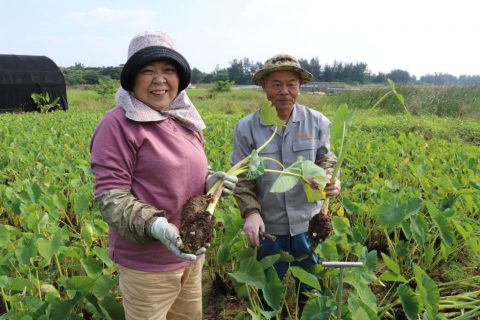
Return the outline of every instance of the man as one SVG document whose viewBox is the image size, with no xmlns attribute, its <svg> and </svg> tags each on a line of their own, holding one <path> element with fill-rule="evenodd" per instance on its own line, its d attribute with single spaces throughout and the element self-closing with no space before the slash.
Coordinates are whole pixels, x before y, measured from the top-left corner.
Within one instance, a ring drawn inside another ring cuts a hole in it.
<svg viewBox="0 0 480 320">
<path fill-rule="evenodd" d="M 267 60 L 263 67 L 254 74 L 252 81 L 263 88 L 267 98 L 275 108 L 279 118 L 286 121 L 286 126 L 278 131 L 274 138 L 259 155 L 279 160 L 286 168 L 294 163 L 300 155 L 314 162 L 325 169 L 330 176 L 336 163 L 336 158 L 330 151 L 330 122 L 322 113 L 296 103 L 297 98 L 300 93 L 300 86 L 313 78 L 312 74 L 303 69 L 295 57 L 285 54 L 278 54 Z M 320 211 L 321 202 L 308 202 L 302 186 L 299 182 L 294 188 L 284 193 L 273 193 L 269 191 L 278 174 L 266 173 L 255 180 L 246 180 L 245 175 L 241 175 L 236 188 L 235 197 L 245 221 L 243 229 L 252 245 L 261 246 L 262 257 L 283 250 L 300 259 L 292 263 L 307 270 L 318 262 L 318 257 L 311 248 L 307 233 L 309 221 L 313 215 Z M 255 112 L 240 120 L 234 130 L 234 150 L 230 157 L 231 164 L 233 165 L 250 154 L 252 150 L 256 149 L 270 137 L 274 128 L 263 123 Z M 340 182 L 337 178 L 336 183 L 325 186 L 326 195 L 332 197 L 340 193 Z M 282 279 L 289 265 L 282 262 L 275 265 L 278 275 Z M 259 238 L 261 231 L 276 235 L 276 241 Z M 280 170 L 280 166 L 272 161 L 266 161 L 266 168 Z M 306 303 L 306 297 L 301 295 L 300 303 Z"/>
</svg>

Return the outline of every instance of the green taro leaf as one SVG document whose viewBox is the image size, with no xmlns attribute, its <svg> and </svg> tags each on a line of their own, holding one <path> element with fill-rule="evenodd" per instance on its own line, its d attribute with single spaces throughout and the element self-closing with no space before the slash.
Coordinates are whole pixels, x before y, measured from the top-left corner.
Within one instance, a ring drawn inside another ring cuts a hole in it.
<svg viewBox="0 0 480 320">
<path fill-rule="evenodd" d="M 383 261 L 385 264 L 391 271 L 384 272 L 379 278 L 381 280 L 388 281 L 401 282 L 405 283 L 408 281 L 401 275 L 401 271 L 399 266 L 397 262 L 394 261 L 388 256 L 382 252 L 381 254 L 382 256 Z"/>
<path fill-rule="evenodd" d="M 103 269 L 103 267 L 101 263 L 92 256 L 88 256 L 80 260 L 81 264 L 86 272 L 88 276 L 93 277 L 100 275 Z"/>
<path fill-rule="evenodd" d="M 395 85 L 394 81 L 389 78 L 388 77 L 387 81 L 392 90 L 395 90 Z"/>
<path fill-rule="evenodd" d="M 325 171 L 325 170 L 317 165 L 312 161 L 308 160 L 304 160 L 302 163 L 302 175 L 305 180 L 311 178 L 320 185 L 318 186 L 324 188 L 328 181 L 329 180 Z"/>
<path fill-rule="evenodd" d="M 382 256 L 383 261 L 388 268 L 392 271 L 397 274 L 400 274 L 400 268 L 397 262 L 393 261 L 390 257 L 382 252 L 381 254 Z"/>
<path fill-rule="evenodd" d="M 393 198 L 386 201 L 376 209 L 376 214 L 378 222 L 385 228 L 389 228 L 398 226 L 402 221 L 414 215 L 421 209 L 422 205 L 422 200 L 417 198 L 411 199 L 406 200 L 401 202 L 398 198 Z"/>
<path fill-rule="evenodd" d="M 348 281 L 355 289 L 355 294 L 352 293 L 349 297 L 352 298 L 352 302 L 356 301 L 357 308 L 363 308 L 369 315 L 368 319 L 379 319 L 375 316 L 377 313 L 376 297 L 371 290 L 368 284 L 358 281 Z M 350 306 L 350 299 L 349 300 L 349 309 L 352 310 Z"/>
<path fill-rule="evenodd" d="M 0 225 L 0 247 L 5 248 L 9 242 L 10 234 L 8 229 L 5 225 L 1 224 Z"/>
<path fill-rule="evenodd" d="M 397 288 L 397 293 L 400 298 L 402 304 L 403 310 L 409 320 L 413 320 L 417 319 L 420 311 L 420 303 L 417 297 L 411 288 L 406 285 L 402 284 Z"/>
<path fill-rule="evenodd" d="M 273 254 L 275 255 L 270 255 L 263 258 L 262 258 L 260 262 L 264 270 L 265 270 L 273 266 L 273 264 L 277 262 L 279 260 L 280 256 L 280 254 Z"/>
<path fill-rule="evenodd" d="M 332 222 L 332 226 L 335 233 L 336 234 L 344 234 L 349 233 L 350 229 L 350 224 L 348 219 L 344 217 L 334 216 L 333 215 Z"/>
<path fill-rule="evenodd" d="M 246 177 L 247 180 L 253 180 L 260 176 L 264 173 L 265 167 L 265 163 L 263 158 L 258 155 L 258 152 L 255 148 L 252 152 L 250 156 L 249 167 Z"/>
<path fill-rule="evenodd" d="M 237 282 L 245 284 L 255 288 L 263 289 L 265 284 L 265 274 L 261 263 L 257 261 L 254 257 L 250 257 L 240 262 L 240 267 L 238 271 L 231 273 L 229 273 Z"/>
<path fill-rule="evenodd" d="M 295 259 L 292 254 L 289 253 L 285 251 L 281 251 L 280 254 L 280 256 L 278 262 L 285 262 L 290 263 L 294 261 L 295 261 Z"/>
<path fill-rule="evenodd" d="M 367 314 L 366 318 L 356 318 L 360 320 L 366 319 L 373 320 L 378 320 L 377 312 L 373 310 L 359 298 L 357 294 L 350 294 L 348 301 L 348 308 L 349 310 L 352 314 L 352 318 L 353 320 L 353 316 L 358 317 L 365 316 L 363 315 Z M 361 310 L 363 311 L 358 311 Z"/>
<path fill-rule="evenodd" d="M 454 227 L 450 221 L 450 219 L 455 213 L 453 209 L 449 208 L 443 211 L 441 211 L 437 208 L 435 206 L 432 202 L 428 201 L 427 200 L 426 205 L 431 217 L 435 224 L 435 225 L 439 231 L 441 239 L 442 239 L 444 244 L 449 248 L 456 242 L 454 231 Z"/>
<path fill-rule="evenodd" d="M 364 246 L 362 249 L 360 260 L 364 262 L 368 269 L 368 270 L 373 271 L 375 271 L 377 264 L 377 251 L 375 250 L 368 252 L 368 248 Z"/>
<path fill-rule="evenodd" d="M 282 193 L 287 191 L 291 189 L 300 181 L 300 177 L 287 174 L 281 174 L 274 183 L 271 188 L 270 192 L 278 193 Z M 303 157 L 299 157 L 296 162 L 295 162 L 289 167 L 283 171 L 288 172 L 298 175 L 302 176 L 302 169 Z"/>
<path fill-rule="evenodd" d="M 44 259 L 48 261 L 50 260 L 52 256 L 56 255 L 59 251 L 62 243 L 61 235 L 62 231 L 60 228 L 50 240 L 46 239 L 38 239 L 36 245 L 37 243 L 37 247 L 40 254 Z"/>
<path fill-rule="evenodd" d="M 226 246 L 222 245 L 218 250 L 216 255 L 217 263 L 221 266 L 225 265 L 230 257 L 230 246 Z"/>
<path fill-rule="evenodd" d="M 73 309 L 76 305 L 83 297 L 81 293 L 77 292 L 72 300 L 54 300 L 51 304 L 50 315 L 49 319 L 52 320 L 64 320 L 69 318 L 68 316 L 70 315 Z"/>
<path fill-rule="evenodd" d="M 17 244 L 17 246 L 15 249 L 15 255 L 19 263 L 25 265 L 30 265 L 31 263 L 31 259 L 34 258 L 37 253 L 37 249 L 35 245 L 35 241 L 33 239 L 21 238 Z"/>
<path fill-rule="evenodd" d="M 111 275 L 103 275 L 99 277 L 98 277 L 95 281 L 93 292 L 97 298 L 103 298 L 111 294 L 111 290 L 112 291 L 115 289 L 116 283 L 115 279 L 111 279 Z"/>
<path fill-rule="evenodd" d="M 312 202 L 325 199 L 326 198 L 326 194 L 324 190 L 326 183 L 327 185 L 328 179 L 326 173 L 324 169 L 318 166 L 313 162 L 309 160 L 304 160 L 302 164 L 302 174 L 303 178 L 302 183 L 308 202 Z"/>
<path fill-rule="evenodd" d="M 18 277 L 14 277 L 16 278 L 8 278 L 6 288 L 15 291 L 19 291 L 21 292 L 27 290 L 31 290 L 34 286 L 31 281 L 28 280 L 24 278 Z"/>
<path fill-rule="evenodd" d="M 422 245 L 425 243 L 428 237 L 428 226 L 426 220 L 423 215 L 417 214 L 412 217 L 410 223 L 410 229 L 412 233 L 414 239 L 417 244 Z"/>
<path fill-rule="evenodd" d="M 406 283 L 407 281 L 402 275 L 389 271 L 387 271 L 380 275 L 379 279 L 384 281 L 399 282 Z"/>
<path fill-rule="evenodd" d="M 274 125 L 278 127 L 281 127 L 285 125 L 285 121 L 278 118 L 278 116 L 276 110 L 272 105 L 270 101 L 266 100 L 265 99 L 262 103 L 261 112 L 257 113 L 259 117 L 265 124 L 270 125 Z"/>
<path fill-rule="evenodd" d="M 344 130 L 348 130 L 348 128 L 352 125 L 354 113 L 348 110 L 348 106 L 346 104 L 342 104 L 337 110 L 332 122 L 330 133 L 330 144 L 336 148 L 344 133 Z"/>
<path fill-rule="evenodd" d="M 436 319 L 439 307 L 440 295 L 438 287 L 434 281 L 418 266 L 414 266 L 414 272 L 418 287 L 417 288 L 417 292 L 419 292 L 421 300 L 427 312 L 428 316 L 432 319 Z"/>
<path fill-rule="evenodd" d="M 317 278 L 312 274 L 306 271 L 302 268 L 295 266 L 290 267 L 290 269 L 292 273 L 292 275 L 303 283 L 318 290 L 321 290 L 321 287 Z"/>
<path fill-rule="evenodd" d="M 100 301 L 100 305 L 107 311 L 111 319 L 118 320 L 124 320 L 125 318 L 125 314 L 124 309 L 121 302 L 117 301 L 114 296 L 110 295 L 109 295 Z"/>
<path fill-rule="evenodd" d="M 74 198 L 74 208 L 75 214 L 80 215 L 87 212 L 92 198 L 91 188 L 89 187 L 88 189 L 84 188 L 82 188 L 75 193 Z"/>
<path fill-rule="evenodd" d="M 266 282 L 263 291 L 263 296 L 267 302 L 269 306 L 275 309 L 279 309 L 284 298 L 284 294 L 285 290 L 284 286 L 282 282 L 279 278 L 274 268 L 269 268 L 267 272 L 266 278 Z"/>
<path fill-rule="evenodd" d="M 321 296 L 311 300 L 306 304 L 304 309 L 302 313 L 302 319 L 321 320 L 329 320 L 336 307 L 336 303 L 330 298 L 326 296 Z"/>
<path fill-rule="evenodd" d="M 299 182 L 300 178 L 294 176 L 288 175 L 279 175 L 278 177 L 272 186 L 270 190 L 270 192 L 275 193 L 282 193 L 287 191 L 293 188 Z"/>
<path fill-rule="evenodd" d="M 66 278 L 63 282 L 64 286 L 68 289 L 78 290 L 81 291 L 90 293 L 93 288 L 97 279 L 86 276 L 73 276 L 69 278 Z"/>
<path fill-rule="evenodd" d="M 352 320 L 360 320 L 369 319 L 369 317 L 368 313 L 363 307 L 359 307 L 352 315 Z"/>
</svg>

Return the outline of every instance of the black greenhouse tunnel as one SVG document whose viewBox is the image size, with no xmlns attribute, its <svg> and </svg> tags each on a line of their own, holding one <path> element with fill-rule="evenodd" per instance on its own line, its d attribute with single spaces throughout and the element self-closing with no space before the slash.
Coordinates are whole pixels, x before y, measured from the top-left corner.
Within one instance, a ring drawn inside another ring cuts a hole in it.
<svg viewBox="0 0 480 320">
<path fill-rule="evenodd" d="M 0 112 L 17 112 L 34 111 L 38 110 L 36 105 L 31 97 L 32 93 L 43 94 L 48 93 L 51 102 L 58 97 L 59 99 L 60 108 L 64 110 L 68 108 L 65 79 L 62 73 L 58 67 L 52 60 L 45 56 L 11 55 L 6 55 L 0 54 Z"/>
</svg>

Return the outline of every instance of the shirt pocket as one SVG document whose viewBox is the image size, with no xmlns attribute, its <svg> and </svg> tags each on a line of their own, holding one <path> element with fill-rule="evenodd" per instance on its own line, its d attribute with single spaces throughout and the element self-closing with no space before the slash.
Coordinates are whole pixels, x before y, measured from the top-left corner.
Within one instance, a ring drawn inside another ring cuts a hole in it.
<svg viewBox="0 0 480 320">
<path fill-rule="evenodd" d="M 293 151 L 297 157 L 298 159 L 298 156 L 302 156 L 307 160 L 315 161 L 317 150 L 320 146 L 320 141 L 315 139 L 301 139 L 303 140 L 298 140 L 293 142 Z"/>
</svg>

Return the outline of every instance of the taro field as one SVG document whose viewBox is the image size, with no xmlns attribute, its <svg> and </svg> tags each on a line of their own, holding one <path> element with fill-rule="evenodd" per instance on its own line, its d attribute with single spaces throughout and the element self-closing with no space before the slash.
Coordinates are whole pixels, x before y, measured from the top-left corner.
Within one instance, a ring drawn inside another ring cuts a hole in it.
<svg viewBox="0 0 480 320">
<path fill-rule="evenodd" d="M 316 249 L 322 261 L 361 261 L 364 267 L 343 269 L 340 282 L 340 270 L 319 265 L 308 271 L 291 266 L 284 281 L 279 280 L 271 265 L 278 260 L 293 261 L 288 254 L 270 256 L 258 261 L 241 228 L 242 222 L 234 198 L 223 199 L 216 212 L 214 241 L 208 251 L 204 271 L 204 319 L 298 319 L 297 295 L 290 279 L 296 278 L 312 287 L 301 319 L 338 319 L 338 313 L 344 319 L 475 319 L 480 317 L 480 129 L 478 122 L 462 118 L 384 113 L 379 110 L 357 110 L 345 146 L 346 154 L 341 170 L 342 194 L 331 202 L 333 234 Z M 89 144 L 94 128 L 108 107 L 92 108 L 71 105 L 70 110 L 47 113 L 0 114 L 0 297 L 0 319 L 124 319 L 116 269 L 107 253 L 107 226 L 98 210 L 92 203 L 93 179 L 89 164 Z M 232 147 L 232 130 L 237 120 L 246 113 L 232 111 L 235 101 L 229 101 L 229 112 L 222 112 L 221 107 L 209 108 L 201 104 L 215 104 L 216 96 L 200 102 L 193 96 L 208 127 L 205 131 L 207 156 L 213 169 L 229 169 L 228 157 Z M 322 107 L 309 100 L 308 104 L 333 117 L 337 106 Z"/>
</svg>

